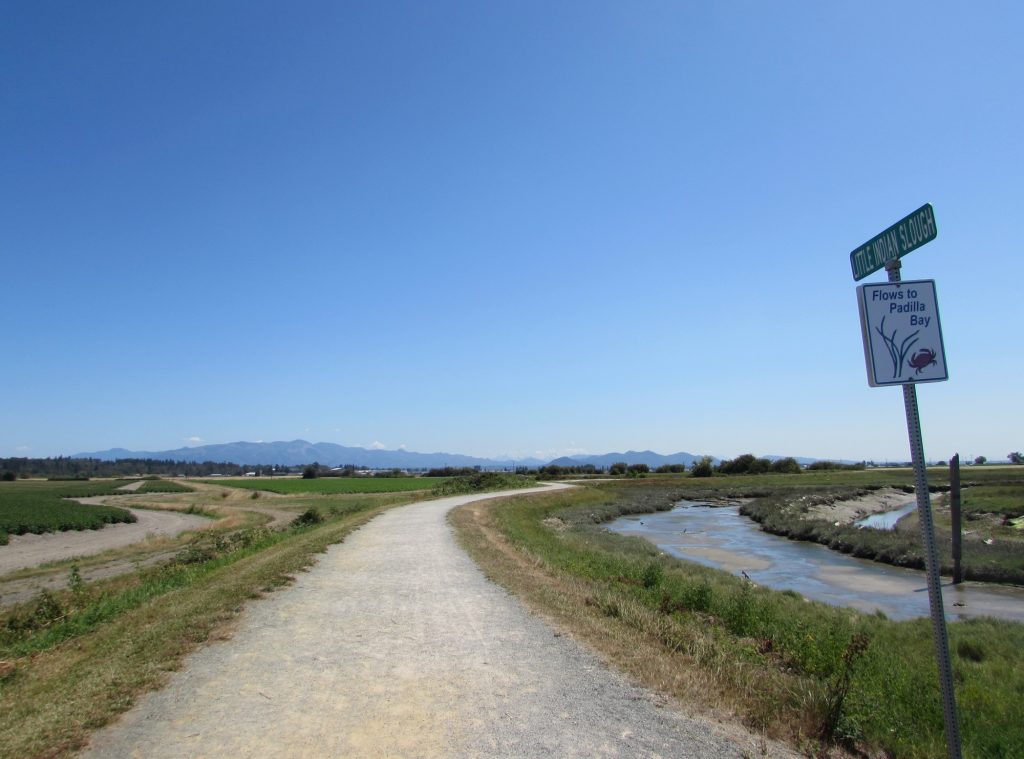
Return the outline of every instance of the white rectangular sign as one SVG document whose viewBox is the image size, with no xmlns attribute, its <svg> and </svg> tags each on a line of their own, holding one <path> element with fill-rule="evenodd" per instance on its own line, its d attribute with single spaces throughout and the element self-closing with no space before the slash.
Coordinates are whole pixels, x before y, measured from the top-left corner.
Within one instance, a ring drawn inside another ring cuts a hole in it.
<svg viewBox="0 0 1024 759">
<path fill-rule="evenodd" d="M 872 387 L 914 383 L 944 381 L 948 379 L 934 280 L 918 280 L 860 285 L 857 290 L 869 383 Z"/>
</svg>

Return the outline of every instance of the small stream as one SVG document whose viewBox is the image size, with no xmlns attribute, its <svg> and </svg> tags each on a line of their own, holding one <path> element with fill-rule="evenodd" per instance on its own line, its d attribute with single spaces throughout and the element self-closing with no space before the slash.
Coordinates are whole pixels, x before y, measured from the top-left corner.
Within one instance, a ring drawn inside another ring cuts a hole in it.
<svg viewBox="0 0 1024 759">
<path fill-rule="evenodd" d="M 713 507 L 684 501 L 670 511 L 622 517 L 609 524 L 609 529 L 620 534 L 643 537 L 671 555 L 737 574 L 743 572 L 756 583 L 779 590 L 790 589 L 808 598 L 871 613 L 879 609 L 892 619 L 909 619 L 929 615 L 929 604 L 924 572 L 896 567 L 852 557 L 813 543 L 790 540 L 761 531 L 756 523 L 740 515 L 738 506 Z M 1024 622 L 1024 588 L 968 582 L 953 587 L 944 577 L 942 589 L 947 618 L 956 619 L 973 616 L 990 616 Z"/>
<path fill-rule="evenodd" d="M 916 502 L 911 502 L 900 508 L 895 510 L 870 515 L 855 522 L 856 526 L 864 528 L 870 528 L 882 530 L 894 530 L 898 521 L 904 516 L 912 512 L 916 509 Z"/>
</svg>

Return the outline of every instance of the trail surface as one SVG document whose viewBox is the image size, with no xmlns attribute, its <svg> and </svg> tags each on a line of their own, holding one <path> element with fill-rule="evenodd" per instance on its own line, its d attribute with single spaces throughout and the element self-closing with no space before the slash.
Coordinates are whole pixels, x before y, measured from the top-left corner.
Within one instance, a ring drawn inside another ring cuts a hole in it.
<svg viewBox="0 0 1024 759">
<path fill-rule="evenodd" d="M 422 502 L 390 510 L 336 545 L 290 587 L 246 607 L 232 640 L 212 645 L 189 657 L 164 690 L 149 694 L 119 720 L 94 735 L 84 757 L 501 757 L 736 757 L 761 754 L 756 738 L 706 721 L 684 717 L 601 664 L 596 657 L 527 612 L 515 599 L 487 580 L 455 542 L 444 515 L 455 506 L 497 494 Z"/>
</svg>

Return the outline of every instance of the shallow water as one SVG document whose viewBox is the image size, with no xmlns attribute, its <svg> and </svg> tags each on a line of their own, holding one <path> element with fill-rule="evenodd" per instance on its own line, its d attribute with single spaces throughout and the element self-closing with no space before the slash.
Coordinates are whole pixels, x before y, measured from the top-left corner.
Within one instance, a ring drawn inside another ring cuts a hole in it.
<svg viewBox="0 0 1024 759">
<path fill-rule="evenodd" d="M 907 619 L 929 615 L 929 603 L 924 572 L 895 567 L 842 554 L 817 544 L 791 540 L 762 532 L 755 522 L 739 514 L 738 506 L 717 507 L 683 502 L 671 511 L 618 518 L 608 528 L 620 534 L 644 537 L 671 555 L 737 574 L 744 573 L 756 583 L 772 588 L 793 590 L 808 598 L 840 606 L 852 607 L 869 613 L 880 610 L 893 619 Z M 975 583 L 952 585 L 944 578 L 942 591 L 948 619 L 976 616 L 991 616 L 1024 622 L 1024 588 Z"/>
<path fill-rule="evenodd" d="M 894 530 L 897 522 L 904 516 L 915 510 L 916 506 L 916 502 L 911 502 L 898 509 L 871 515 L 855 522 L 855 526 L 885 530 Z"/>
</svg>

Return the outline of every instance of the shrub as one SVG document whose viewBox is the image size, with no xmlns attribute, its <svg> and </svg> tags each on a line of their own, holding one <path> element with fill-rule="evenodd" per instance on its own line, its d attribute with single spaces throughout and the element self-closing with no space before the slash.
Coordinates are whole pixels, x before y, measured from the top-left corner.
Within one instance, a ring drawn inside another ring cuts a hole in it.
<svg viewBox="0 0 1024 759">
<path fill-rule="evenodd" d="M 660 474 L 675 473 L 680 474 L 686 472 L 686 466 L 682 464 L 666 464 L 658 467 L 655 471 Z"/>
<path fill-rule="evenodd" d="M 775 461 L 772 465 L 772 471 L 778 473 L 788 473 L 793 474 L 802 472 L 802 469 L 797 461 L 791 457 L 786 457 Z"/>
<path fill-rule="evenodd" d="M 314 508 L 310 507 L 305 511 L 294 519 L 291 524 L 294 527 L 303 527 L 318 524 L 324 522 L 324 517 Z"/>
<path fill-rule="evenodd" d="M 714 469 L 712 458 L 709 456 L 703 456 L 700 460 L 696 460 L 692 463 L 691 470 L 691 475 L 695 477 L 710 477 L 713 475 Z"/>
<path fill-rule="evenodd" d="M 444 481 L 433 488 L 432 493 L 438 496 L 443 496 L 528 487 L 537 483 L 532 478 L 495 472 L 480 472 L 468 477 L 457 477 Z"/>
</svg>

